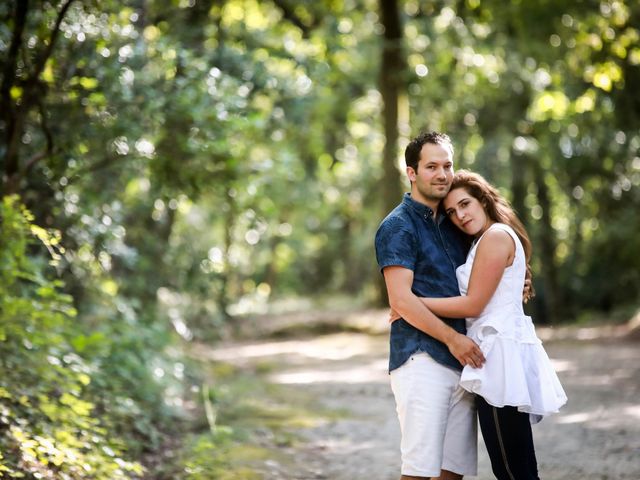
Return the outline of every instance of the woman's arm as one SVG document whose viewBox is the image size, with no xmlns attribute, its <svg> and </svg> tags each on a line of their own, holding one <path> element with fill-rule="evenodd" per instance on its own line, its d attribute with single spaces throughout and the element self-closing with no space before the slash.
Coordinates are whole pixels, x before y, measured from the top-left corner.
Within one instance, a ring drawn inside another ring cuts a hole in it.
<svg viewBox="0 0 640 480">
<path fill-rule="evenodd" d="M 478 246 L 472 268 L 467 295 L 447 298 L 421 298 L 420 300 L 436 315 L 453 318 L 478 317 L 483 310 L 495 292 L 505 270 L 513 261 L 515 250 L 514 241 L 508 233 L 502 230 L 492 229 L 485 233 Z"/>
<path fill-rule="evenodd" d="M 463 365 L 471 365 L 478 368 L 483 364 L 484 358 L 478 346 L 469 338 L 457 332 L 427 309 L 410 289 L 413 282 L 413 271 L 397 266 L 384 267 L 383 272 L 391 308 L 399 312 L 407 322 L 437 339 L 446 345 L 454 357 Z"/>
</svg>

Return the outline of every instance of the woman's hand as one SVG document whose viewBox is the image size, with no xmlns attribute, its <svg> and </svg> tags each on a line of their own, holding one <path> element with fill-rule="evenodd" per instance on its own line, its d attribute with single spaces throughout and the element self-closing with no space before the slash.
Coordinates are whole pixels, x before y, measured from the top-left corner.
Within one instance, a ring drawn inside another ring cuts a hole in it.
<svg viewBox="0 0 640 480">
<path fill-rule="evenodd" d="M 470 366 L 474 368 L 481 368 L 486 360 L 479 346 L 475 342 L 465 335 L 454 331 L 452 331 L 452 335 L 450 339 L 446 344 L 453 356 L 460 362 L 462 366 Z"/>
<path fill-rule="evenodd" d="M 402 318 L 395 310 L 391 309 L 390 309 L 389 314 L 389 323 L 392 323 L 397 320 Z"/>
</svg>

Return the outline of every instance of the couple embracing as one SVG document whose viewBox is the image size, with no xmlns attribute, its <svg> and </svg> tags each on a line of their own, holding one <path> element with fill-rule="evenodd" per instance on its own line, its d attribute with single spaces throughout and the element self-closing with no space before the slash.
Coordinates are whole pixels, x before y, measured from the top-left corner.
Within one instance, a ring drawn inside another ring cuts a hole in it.
<svg viewBox="0 0 640 480">
<path fill-rule="evenodd" d="M 531 424 L 558 410 L 568 400 L 535 331 L 531 318 L 525 315 L 522 305 L 532 294 L 530 266 L 531 244 L 524 228 L 507 201 L 480 175 L 464 170 L 453 173 L 453 143 L 445 133 L 427 132 L 413 139 L 405 150 L 406 169 L 412 190 L 380 224 L 375 241 L 377 261 L 385 279 L 391 310 L 390 358 L 389 370 L 401 431 L 402 480 L 435 478 L 453 480 L 477 474 L 477 422 L 480 426 L 495 477 L 500 480 L 539 480 Z"/>
</svg>

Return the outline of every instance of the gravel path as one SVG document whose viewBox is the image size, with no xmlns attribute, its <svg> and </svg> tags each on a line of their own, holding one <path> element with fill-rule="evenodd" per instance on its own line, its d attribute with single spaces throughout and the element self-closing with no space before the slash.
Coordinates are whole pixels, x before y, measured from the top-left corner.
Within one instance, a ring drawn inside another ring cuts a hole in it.
<svg viewBox="0 0 640 480">
<path fill-rule="evenodd" d="M 274 462 L 269 480 L 284 479 L 290 480 L 319 479 L 342 480 L 395 480 L 399 478 L 399 430 L 386 370 L 388 349 L 386 336 L 357 333 L 337 333 L 311 338 L 235 345 L 216 350 L 215 357 L 221 360 L 240 362 L 268 361 L 280 366 L 268 381 L 312 393 L 324 407 L 347 413 L 337 419 L 298 431 L 304 439 L 286 450 L 295 463 L 284 471 Z M 640 344 L 620 338 L 577 340 L 575 333 L 562 340 L 545 340 L 545 347 L 555 366 L 570 400 L 559 414 L 548 418 L 533 428 L 542 480 L 640 480 Z M 489 463 L 480 438 L 479 453 L 479 475 L 474 479 L 493 480 Z M 541 338 L 552 337 L 549 333 L 541 332 Z"/>
</svg>

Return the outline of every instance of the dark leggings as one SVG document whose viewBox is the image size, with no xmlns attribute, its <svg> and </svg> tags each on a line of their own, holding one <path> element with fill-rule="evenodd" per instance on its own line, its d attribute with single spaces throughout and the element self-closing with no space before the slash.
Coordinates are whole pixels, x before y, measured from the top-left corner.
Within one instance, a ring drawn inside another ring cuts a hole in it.
<svg viewBox="0 0 640 480">
<path fill-rule="evenodd" d="M 508 406 L 498 408 L 488 404 L 481 396 L 476 396 L 476 402 L 479 421 L 483 437 L 491 462 L 493 473 L 498 480 L 539 480 L 529 414 L 518 411 L 516 407 Z"/>
</svg>

